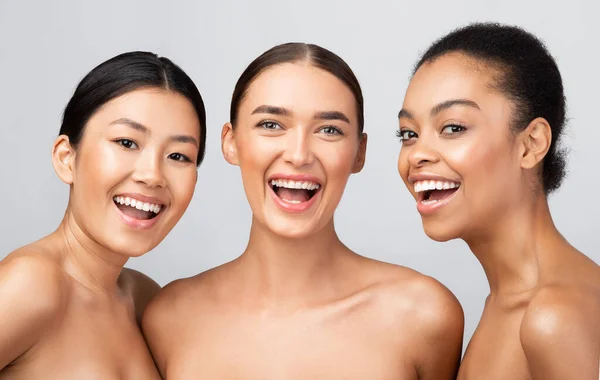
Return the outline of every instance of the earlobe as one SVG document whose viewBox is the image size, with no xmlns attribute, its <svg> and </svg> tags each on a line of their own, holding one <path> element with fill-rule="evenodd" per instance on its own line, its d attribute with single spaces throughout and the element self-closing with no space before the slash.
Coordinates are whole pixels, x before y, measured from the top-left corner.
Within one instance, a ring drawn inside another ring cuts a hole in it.
<svg viewBox="0 0 600 380">
<path fill-rule="evenodd" d="M 366 133 L 362 133 L 360 137 L 360 143 L 358 152 L 353 169 L 352 173 L 359 173 L 363 168 L 365 163 L 366 157 L 366 149 L 367 145 L 368 137 Z"/>
<path fill-rule="evenodd" d="M 237 148 L 235 144 L 235 139 L 234 132 L 232 124 L 228 122 L 223 126 L 221 136 L 221 142 L 222 152 L 225 159 L 229 164 L 234 165 L 239 165 L 239 162 L 237 152 Z"/>
<path fill-rule="evenodd" d="M 532 169 L 544 159 L 551 145 L 552 134 L 551 127 L 545 119 L 541 118 L 535 118 L 522 133 L 522 138 L 523 152 L 521 162 L 522 169 Z"/>
<path fill-rule="evenodd" d="M 72 146 L 69 139 L 66 135 L 61 135 L 54 141 L 52 152 L 52 161 L 55 171 L 60 179 L 70 186 L 73 182 L 73 176 L 75 156 L 76 154 L 75 150 Z"/>
</svg>

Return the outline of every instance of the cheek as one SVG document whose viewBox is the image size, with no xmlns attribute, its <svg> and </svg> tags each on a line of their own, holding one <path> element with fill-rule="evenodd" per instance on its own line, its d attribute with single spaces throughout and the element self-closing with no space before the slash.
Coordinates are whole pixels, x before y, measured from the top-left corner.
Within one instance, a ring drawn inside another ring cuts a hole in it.
<svg viewBox="0 0 600 380">
<path fill-rule="evenodd" d="M 280 154 L 281 147 L 284 142 L 276 138 L 258 138 L 254 139 L 249 139 L 241 141 L 238 145 L 238 156 L 242 177 L 246 179 L 262 182 L 266 171 L 273 161 Z"/>
<path fill-rule="evenodd" d="M 315 147 L 315 153 L 326 174 L 328 184 L 329 183 L 340 183 L 344 186 L 352 172 L 358 153 L 358 146 L 351 144 L 332 143 L 328 142 L 320 146 Z M 341 190 L 343 192 L 343 186 Z"/>
<path fill-rule="evenodd" d="M 171 170 L 168 175 L 169 181 L 169 189 L 173 197 L 173 205 L 177 207 L 179 212 L 183 213 L 188 206 L 193 196 L 195 189 L 197 178 L 197 169 L 191 167 L 189 168 L 175 168 Z"/>
<path fill-rule="evenodd" d="M 408 147 L 402 147 L 398 156 L 398 160 L 397 167 L 399 173 L 404 182 L 407 182 L 408 172 L 409 168 L 408 155 Z"/>
<path fill-rule="evenodd" d="M 506 142 L 498 141 L 474 141 L 467 144 L 460 145 L 445 157 L 450 166 L 458 173 L 464 184 L 465 196 L 477 205 L 477 209 L 484 209 L 489 208 L 491 204 L 506 197 L 507 187 L 516 182 L 512 168 L 512 157 Z"/>
<path fill-rule="evenodd" d="M 101 142 L 96 145 L 87 147 L 78 158 L 74 182 L 74 186 L 81 189 L 83 194 L 97 194 L 101 193 L 105 195 L 125 177 L 132 164 L 129 162 L 135 153 L 131 152 L 119 151 L 118 148 L 112 147 L 109 142 Z"/>
</svg>

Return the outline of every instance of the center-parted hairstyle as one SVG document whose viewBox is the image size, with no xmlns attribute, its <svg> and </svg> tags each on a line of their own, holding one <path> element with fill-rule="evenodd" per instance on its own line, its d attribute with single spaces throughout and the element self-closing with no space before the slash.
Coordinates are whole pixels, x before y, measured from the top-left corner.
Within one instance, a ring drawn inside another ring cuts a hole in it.
<svg viewBox="0 0 600 380">
<path fill-rule="evenodd" d="M 414 73 L 425 63 L 429 63 L 446 54 L 457 52 L 488 65 L 495 71 L 492 87 L 504 94 L 513 104 L 514 110 L 511 128 L 514 132 L 521 132 L 537 117 L 543 118 L 549 123 L 552 133 L 551 145 L 542 163 L 542 185 L 546 195 L 559 188 L 565 176 L 566 168 L 565 151 L 557 147 L 564 130 L 566 108 L 566 104 L 561 75 L 555 61 L 543 43 L 535 36 L 519 27 L 492 23 L 474 23 L 453 31 L 433 43 L 422 56 L 416 65 Z"/>
<path fill-rule="evenodd" d="M 362 133 L 364 126 L 364 104 L 362 92 L 360 85 L 354 73 L 345 61 L 337 55 L 330 51 L 314 44 L 298 43 L 285 43 L 274 47 L 268 50 L 255 59 L 245 70 L 237 81 L 232 97 L 230 112 L 230 123 L 235 127 L 240 104 L 246 94 L 249 87 L 254 80 L 264 71 L 270 67 L 280 64 L 287 63 L 305 62 L 313 66 L 321 69 L 333 75 L 343 82 L 351 91 L 355 99 L 359 133 Z"/>
<path fill-rule="evenodd" d="M 167 58 L 149 52 L 135 51 L 118 55 L 102 63 L 89 72 L 80 82 L 65 109 L 59 134 L 68 136 L 71 145 L 76 148 L 84 135 L 86 124 L 97 110 L 111 100 L 134 90 L 145 88 L 157 88 L 181 94 L 191 102 L 197 114 L 200 126 L 200 137 L 198 158 L 196 164 L 200 165 L 204 157 L 206 140 L 206 116 L 204 103 L 200 93 L 192 80 L 182 69 Z"/>
</svg>

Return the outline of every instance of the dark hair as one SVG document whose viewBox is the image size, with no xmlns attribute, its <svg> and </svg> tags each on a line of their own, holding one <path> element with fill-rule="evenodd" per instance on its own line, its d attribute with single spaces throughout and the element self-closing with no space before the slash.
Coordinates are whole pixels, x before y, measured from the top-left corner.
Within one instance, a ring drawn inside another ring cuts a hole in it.
<svg viewBox="0 0 600 380">
<path fill-rule="evenodd" d="M 492 23 L 474 23 L 451 32 L 433 43 L 416 64 L 413 75 L 423 63 L 431 62 L 448 53 L 459 52 L 488 64 L 499 70 L 501 74 L 495 78 L 494 87 L 506 95 L 514 104 L 515 110 L 510 128 L 516 132 L 522 131 L 535 118 L 542 117 L 549 123 L 552 133 L 552 138 L 549 150 L 542 163 L 542 180 L 543 190 L 548 194 L 559 188 L 566 173 L 566 152 L 557 146 L 564 130 L 566 105 L 561 75 L 555 61 L 543 43 L 535 36 L 519 27 Z"/>
<path fill-rule="evenodd" d="M 318 68 L 325 70 L 339 79 L 350 89 L 354 96 L 356 103 L 358 126 L 359 132 L 362 133 L 364 126 L 364 104 L 362 92 L 360 85 L 354 73 L 344 60 L 332 52 L 318 45 L 302 43 L 285 43 L 274 47 L 268 50 L 252 61 L 241 75 L 237 82 L 232 96 L 230 112 L 230 122 L 235 126 L 239 106 L 252 82 L 265 70 L 272 66 L 285 63 L 292 63 L 301 61 L 305 61 Z"/>
<path fill-rule="evenodd" d="M 200 93 L 192 80 L 181 68 L 165 57 L 158 57 L 155 53 L 136 51 L 118 55 L 100 64 L 87 74 L 78 85 L 64 111 L 63 119 L 59 134 L 68 136 L 71 144 L 75 147 L 80 143 L 86 124 L 95 112 L 107 102 L 126 93 L 142 88 L 155 87 L 175 92 L 185 96 L 192 104 L 198 116 L 200 127 L 200 141 L 199 152 L 196 164 L 200 165 L 204 157 L 206 137 L 206 117 L 204 104 Z"/>
</svg>

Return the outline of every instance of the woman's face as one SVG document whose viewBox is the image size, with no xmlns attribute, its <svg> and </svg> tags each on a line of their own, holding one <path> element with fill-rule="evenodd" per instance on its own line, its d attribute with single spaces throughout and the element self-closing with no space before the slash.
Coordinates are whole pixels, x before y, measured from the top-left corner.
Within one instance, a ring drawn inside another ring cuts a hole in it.
<svg viewBox="0 0 600 380">
<path fill-rule="evenodd" d="M 330 73 L 304 62 L 280 64 L 266 69 L 251 84 L 239 107 L 235 129 L 227 123 L 223 130 L 223 153 L 229 162 L 240 166 L 244 188 L 254 215 L 254 219 L 279 235 L 292 238 L 304 237 L 315 233 L 332 221 L 334 212 L 342 196 L 350 174 L 360 171 L 364 162 L 366 135 L 360 135 L 358 129 L 355 98 L 346 85 Z"/>
<path fill-rule="evenodd" d="M 106 103 L 88 120 L 81 142 L 74 152 L 74 163 L 72 167 L 70 209 L 78 225 L 86 235 L 102 246 L 125 256 L 139 256 L 156 247 L 168 234 L 184 213 L 193 195 L 197 177 L 196 159 L 198 154 L 199 134 L 199 121 L 192 104 L 181 94 L 159 89 L 140 89 L 125 94 Z"/>
<path fill-rule="evenodd" d="M 510 101 L 498 91 L 492 88 L 494 76 L 500 72 L 482 63 L 458 53 L 450 53 L 420 67 L 411 81 L 399 117 L 399 133 L 402 145 L 398 161 L 398 170 L 407 187 L 417 201 L 417 209 L 421 215 L 426 234 L 434 240 L 443 241 L 455 238 L 465 238 L 485 231 L 501 219 L 503 214 L 517 203 L 523 192 L 525 182 L 522 173 L 514 136 L 510 131 L 512 110 Z"/>
</svg>

